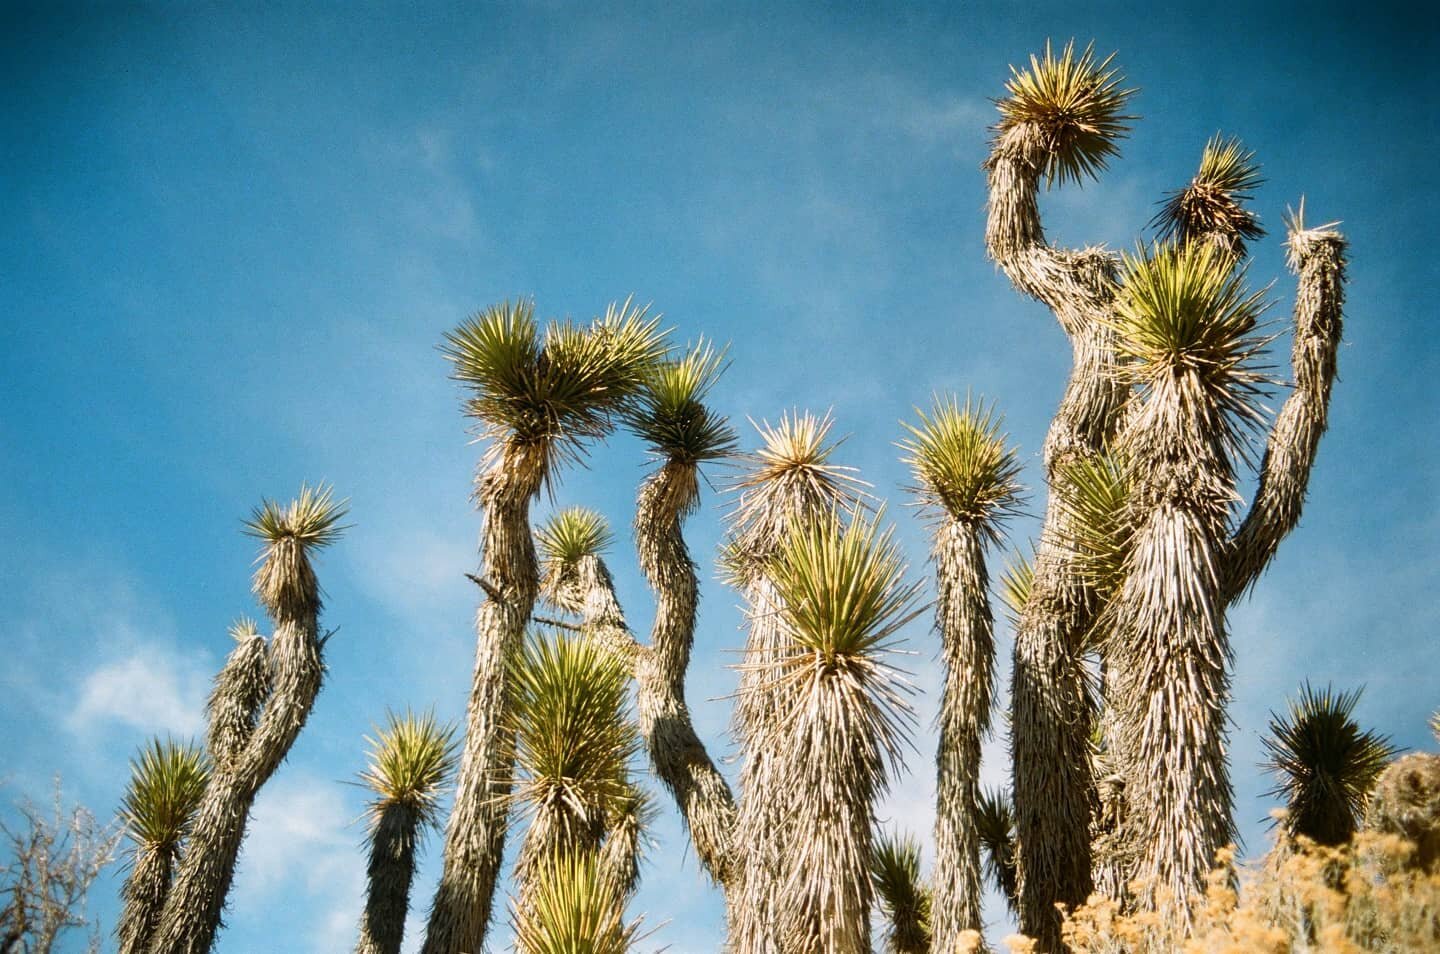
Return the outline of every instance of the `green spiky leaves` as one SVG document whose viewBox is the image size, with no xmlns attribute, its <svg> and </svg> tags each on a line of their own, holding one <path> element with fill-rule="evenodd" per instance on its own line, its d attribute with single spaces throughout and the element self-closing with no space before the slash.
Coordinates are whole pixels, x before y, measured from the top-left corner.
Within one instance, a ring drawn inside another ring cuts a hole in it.
<svg viewBox="0 0 1440 954">
<path fill-rule="evenodd" d="M 1277 786 L 1267 794 L 1283 796 L 1289 811 L 1283 825 L 1290 834 L 1301 835 L 1325 845 L 1341 845 L 1353 837 L 1375 783 L 1397 751 L 1387 737 L 1361 729 L 1351 716 L 1362 691 L 1338 692 L 1331 687 L 1320 690 L 1304 684 L 1284 715 L 1272 713 L 1268 733 L 1262 740 L 1269 759 L 1263 765 L 1277 777 Z"/>
<path fill-rule="evenodd" d="M 1268 380 L 1254 362 L 1269 340 L 1255 333 L 1267 305 L 1264 291 L 1249 292 L 1245 272 L 1231 255 L 1209 244 L 1157 245 L 1150 253 L 1124 257 L 1122 283 L 1112 324 L 1117 335 L 1116 350 L 1124 360 L 1121 371 L 1138 383 L 1145 395 L 1164 394 L 1164 409 L 1182 411 L 1189 420 L 1215 426 L 1230 445 L 1239 443 L 1241 430 L 1261 424 L 1260 402 Z"/>
<path fill-rule="evenodd" d="M 512 798 L 532 813 L 552 807 L 581 824 L 590 825 L 621 812 L 635 795 L 628 777 L 628 764 L 638 749 L 638 732 L 626 715 L 628 678 L 624 664 L 599 644 L 583 638 L 538 638 L 533 638 L 512 664 L 510 676 L 511 704 L 506 708 L 510 725 L 517 735 L 516 761 L 521 775 Z"/>
<path fill-rule="evenodd" d="M 789 531 L 856 504 L 865 485 L 854 476 L 854 468 L 833 464 L 830 459 L 839 442 L 828 438 L 834 422 L 828 414 L 822 417 L 800 412 L 783 415 L 778 425 L 756 424 L 763 446 L 749 457 L 750 471 L 738 482 L 739 500 L 730 517 L 732 529 L 724 560 L 738 582 L 742 582 L 774 553 Z"/>
<path fill-rule="evenodd" d="M 1103 170 L 1109 158 L 1118 154 L 1117 140 L 1127 135 L 1132 117 L 1123 113 L 1127 102 L 1134 90 L 1124 88 L 1122 74 L 1111 66 L 1114 54 L 1097 61 L 1092 43 L 1077 55 L 1073 39 L 1056 56 L 1048 40 L 1043 57 L 1031 55 L 1029 70 L 1011 69 L 1011 77 L 1006 84 L 1008 96 L 996 103 L 1002 117 L 998 128 L 1002 135 L 1023 126 L 1039 137 L 1044 156 L 1040 170 L 1050 185 L 1064 184 L 1067 180 L 1079 183 Z"/>
<path fill-rule="evenodd" d="M 155 739 L 131 761 L 131 780 L 122 801 L 120 816 L 126 833 L 138 850 L 174 856 L 188 831 L 210 779 L 210 765 L 203 748 L 197 744 Z"/>
<path fill-rule="evenodd" d="M 266 547 L 253 580 L 254 592 L 275 621 L 313 618 L 320 610 L 320 591 L 310 561 L 310 553 L 336 541 L 346 528 L 340 522 L 348 512 L 348 502 L 335 499 L 332 487 L 302 485 L 299 495 L 285 507 L 272 500 L 264 500 L 245 523 L 247 533 L 264 540 Z"/>
<path fill-rule="evenodd" d="M 980 525 L 991 539 L 997 538 L 999 520 L 1015 512 L 1019 491 L 1018 478 L 1020 469 L 1014 448 L 1008 448 L 995 407 L 967 399 L 962 408 L 953 397 L 936 397 L 930 415 L 916 409 L 919 424 L 900 423 L 911 435 L 898 445 L 908 454 L 902 460 L 910 466 L 918 485 L 913 489 L 922 504 L 950 518 Z"/>
<path fill-rule="evenodd" d="M 1129 508 L 1134 476 L 1126 456 L 1113 452 L 1102 453 L 1074 459 L 1062 467 L 1056 491 L 1065 519 L 1061 536 L 1075 558 L 1076 569 L 1081 578 L 1105 600 L 1118 589 L 1123 580 L 1134 534 L 1133 518 Z"/>
<path fill-rule="evenodd" d="M 899 629 L 923 611 L 916 607 L 921 583 L 904 583 L 905 566 L 891 529 L 880 533 L 877 521 L 857 514 L 848 521 L 822 520 L 785 538 L 771 564 L 771 576 L 783 605 L 782 620 L 794 643 L 832 663 L 838 660 L 865 657 L 886 649 Z"/>
<path fill-rule="evenodd" d="M 629 301 L 609 307 L 605 316 L 583 327 L 570 322 L 551 322 L 541 334 L 530 301 L 492 306 L 446 334 L 442 351 L 454 365 L 454 377 L 471 392 L 465 411 L 481 423 L 481 436 L 493 440 L 490 455 L 502 454 L 506 445 L 528 449 L 537 477 L 546 478 L 557 459 L 578 457 L 585 441 L 609 433 L 614 415 L 627 407 L 656 363 L 665 356 L 665 335 L 658 318 Z"/>
<path fill-rule="evenodd" d="M 545 864 L 538 873 L 535 890 L 511 911 L 516 949 L 524 954 L 627 954 L 638 939 L 639 921 L 624 922 L 624 890 L 605 871 L 593 852 L 565 852 Z"/>
<path fill-rule="evenodd" d="M 929 951 L 931 942 L 931 892 L 920 876 L 920 845 L 913 837 L 893 835 L 886 833 L 877 838 L 871 860 L 871 880 L 886 923 L 884 934 L 885 950 L 891 954 L 924 954 Z"/>
<path fill-rule="evenodd" d="M 348 502 L 335 500 L 332 487 L 302 485 L 299 495 L 290 504 L 283 506 L 277 502 L 267 499 L 254 509 L 250 518 L 243 522 L 247 533 L 270 544 L 276 544 L 292 539 L 308 549 L 319 549 L 334 543 L 347 528 L 339 523 L 348 512 Z"/>
<path fill-rule="evenodd" d="M 1008 562 L 1000 580 L 1000 594 L 1012 625 L 1018 627 L 1033 588 L 1035 573 L 1033 559 L 1017 551 Z"/>
<path fill-rule="evenodd" d="M 440 726 L 432 712 L 420 716 L 407 709 L 404 714 L 388 713 L 385 727 L 377 727 L 374 737 L 368 737 L 367 767 L 359 774 L 360 781 L 374 793 L 368 812 L 372 825 L 377 824 L 387 809 L 396 805 L 408 809 L 424 828 L 438 823 L 439 799 L 456 764 L 456 743 L 454 726 Z"/>
<path fill-rule="evenodd" d="M 986 790 L 981 793 L 977 806 L 976 818 L 977 832 L 984 852 L 986 877 L 1004 896 L 1012 912 L 1017 911 L 1018 895 L 1018 877 L 1015 844 L 1015 826 L 1013 809 L 1009 795 L 1003 790 Z"/>
<path fill-rule="evenodd" d="M 536 530 L 536 541 L 544 564 L 556 566 L 574 564 L 584 557 L 601 555 L 614 541 L 613 534 L 605 517 L 596 511 L 577 506 L 556 513 Z"/>
<path fill-rule="evenodd" d="M 1238 139 L 1222 137 L 1216 133 L 1204 147 L 1198 172 L 1187 188 L 1169 194 L 1152 223 L 1159 226 L 1161 239 L 1183 243 L 1207 238 L 1235 255 L 1243 252 L 1245 242 L 1261 237 L 1264 233 L 1255 215 L 1242 205 L 1263 181 L 1253 152 L 1246 149 Z"/>
<path fill-rule="evenodd" d="M 728 421 L 707 408 L 703 401 L 728 364 L 725 351 L 702 339 L 678 359 L 659 363 L 648 371 L 630 417 L 630 425 L 656 456 L 668 461 L 695 464 L 728 456 L 735 449 L 736 435 Z"/>
</svg>

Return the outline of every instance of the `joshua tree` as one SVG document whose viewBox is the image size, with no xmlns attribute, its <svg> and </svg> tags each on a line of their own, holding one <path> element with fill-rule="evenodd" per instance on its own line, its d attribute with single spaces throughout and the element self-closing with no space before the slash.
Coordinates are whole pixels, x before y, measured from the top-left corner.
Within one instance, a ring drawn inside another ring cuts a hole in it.
<svg viewBox="0 0 1440 954">
<path fill-rule="evenodd" d="M 1267 735 L 1261 740 L 1269 757 L 1263 766 L 1276 776 L 1277 786 L 1267 794 L 1283 796 L 1288 811 L 1282 824 L 1287 836 L 1302 836 L 1325 846 L 1338 846 L 1350 841 L 1363 819 L 1367 802 L 1376 782 L 1397 751 L 1386 737 L 1361 729 L 1351 716 L 1362 690 L 1336 693 L 1330 686 L 1320 691 L 1305 683 L 1283 716 L 1272 712 Z"/>
<path fill-rule="evenodd" d="M 953 399 L 938 399 L 929 417 L 921 413 L 919 425 L 906 425 L 911 437 L 902 444 L 918 485 L 914 491 L 932 520 L 933 554 L 937 576 L 936 627 L 941 636 L 944 679 L 937 760 L 937 801 L 933 939 L 938 951 L 957 949 L 962 931 L 981 931 L 980 843 L 977 828 L 981 739 L 989 729 L 994 676 L 993 618 L 988 600 L 989 581 L 983 554 L 987 543 L 998 542 L 997 522 L 1015 506 L 1019 466 L 1014 451 L 1006 447 L 993 411 L 968 402 L 962 409 Z"/>
<path fill-rule="evenodd" d="M 328 489 L 302 488 L 298 498 L 286 507 L 266 500 L 246 524 L 248 532 L 264 541 L 262 559 L 254 577 L 254 591 L 276 628 L 266 651 L 270 685 L 256 718 L 247 711 L 231 727 L 251 726 L 238 737 L 215 723 L 246 708 L 232 700 L 212 698 L 210 739 L 227 739 L 234 748 L 212 752 L 215 767 L 185 843 L 185 849 L 151 946 L 154 954 L 207 954 L 218 930 L 249 813 L 257 793 L 282 762 L 306 722 L 322 682 L 324 637 L 319 631 L 320 589 L 312 565 L 312 554 L 338 539 L 345 508 Z M 255 673 L 243 678 L 230 668 L 252 664 L 256 636 L 242 639 L 217 679 L 216 692 L 256 693 Z"/>
<path fill-rule="evenodd" d="M 446 335 L 445 353 L 455 366 L 454 377 L 471 392 L 465 411 L 478 421 L 480 437 L 488 442 L 476 493 L 485 518 L 481 547 L 481 575 L 475 579 L 487 595 L 476 614 L 477 653 L 455 799 L 446 831 L 443 871 L 430 912 L 424 954 L 462 954 L 479 950 L 484 942 L 506 834 L 506 796 L 512 772 L 514 740 L 505 720 L 507 660 L 515 654 L 536 600 L 538 572 L 528 517 L 531 501 L 554 476 L 559 463 L 579 457 L 586 441 L 609 433 L 614 415 L 626 408 L 650 367 L 664 354 L 658 320 L 625 302 L 585 328 L 567 322 L 550 324 L 540 337 L 530 303 L 491 307 Z"/>
<path fill-rule="evenodd" d="M 530 820 L 514 867 L 516 910 L 525 910 L 542 877 L 561 856 L 591 855 L 602 861 L 602 874 L 622 889 L 621 903 L 636 884 L 638 845 L 645 804 L 644 795 L 630 779 L 629 764 L 639 747 L 638 734 L 626 710 L 628 675 L 625 663 L 592 638 L 533 639 L 512 665 L 510 707 L 507 714 L 517 739 L 517 780 L 510 797 L 518 810 Z"/>
<path fill-rule="evenodd" d="M 370 848 L 367 868 L 368 886 L 365 906 L 360 922 L 356 954 L 398 954 L 402 943 L 418 849 L 425 832 L 438 826 L 439 799 L 455 764 L 454 727 L 439 725 L 432 714 L 418 716 L 408 710 L 403 716 L 389 713 L 386 725 L 369 742 L 368 766 L 360 775 L 360 781 L 375 793 L 366 810 Z"/>
<path fill-rule="evenodd" d="M 1035 561 L 1034 577 L 1016 635 L 1011 725 L 1022 928 L 1049 950 L 1060 948 L 1055 903 L 1080 904 L 1094 882 L 1089 836 L 1097 797 L 1090 740 L 1096 719 L 1086 691 L 1085 653 L 1102 646 L 1106 697 L 1105 750 L 1126 779 L 1113 851 L 1099 863 L 1123 865 L 1119 883 L 1138 876 L 1172 892 L 1182 908 L 1196 895 L 1218 848 L 1231 838 L 1230 791 L 1223 753 L 1227 692 L 1225 608 L 1248 589 L 1297 520 L 1325 419 L 1340 329 L 1344 244 L 1337 232 L 1290 225 L 1291 264 L 1299 276 L 1292 362 L 1296 387 L 1271 428 L 1256 498 L 1236 529 L 1229 514 L 1248 430 L 1262 423 L 1256 402 L 1265 383 L 1252 367 L 1261 299 L 1245 291 L 1239 259 L 1260 225 L 1242 204 L 1259 178 L 1252 156 L 1233 140 L 1212 139 L 1192 184 L 1172 196 L 1158 217 L 1163 243 L 1125 261 L 1104 250 L 1056 250 L 1046 242 L 1038 211 L 1039 182 L 1078 182 L 1103 170 L 1131 118 L 1123 113 L 1130 94 L 1111 64 L 1070 45 L 1057 55 L 1049 48 L 1010 80 L 990 158 L 987 249 L 1017 288 L 1051 308 L 1075 349 L 1075 368 L 1045 443 L 1046 474 L 1051 493 Z M 1111 535 L 1081 524 L 1077 474 L 1121 469 L 1128 484 L 1121 512 L 1107 511 Z M 1120 570 L 1109 582 L 1090 574 L 1087 542 L 1103 537 Z"/>
<path fill-rule="evenodd" d="M 884 943 L 886 954 L 928 954 L 932 949 L 933 892 L 923 883 L 920 872 L 920 846 L 913 838 L 879 834 L 875 840 L 871 862 L 871 879 L 875 896 L 885 920 Z"/>
<path fill-rule="evenodd" d="M 119 812 L 126 836 L 134 843 L 129 852 L 129 872 L 121 892 L 123 911 L 116 931 L 121 954 L 145 954 L 157 926 L 186 837 L 209 780 L 211 766 L 204 750 L 198 745 L 155 739 L 131 763 L 131 779 Z"/>
</svg>

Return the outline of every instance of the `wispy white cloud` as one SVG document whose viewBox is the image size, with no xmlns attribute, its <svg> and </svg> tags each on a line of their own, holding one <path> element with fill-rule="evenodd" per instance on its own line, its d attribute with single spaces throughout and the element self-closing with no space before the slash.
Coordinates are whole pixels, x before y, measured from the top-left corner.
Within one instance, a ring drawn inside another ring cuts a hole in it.
<svg viewBox="0 0 1440 954">
<path fill-rule="evenodd" d="M 143 645 L 125 657 L 100 666 L 83 678 L 78 690 L 78 701 L 66 724 L 72 731 L 86 735 L 101 726 L 123 726 L 149 733 L 171 733 L 183 736 L 199 734 L 203 727 L 203 707 L 209 680 L 208 674 L 189 659 L 177 656 L 152 645 Z"/>
</svg>

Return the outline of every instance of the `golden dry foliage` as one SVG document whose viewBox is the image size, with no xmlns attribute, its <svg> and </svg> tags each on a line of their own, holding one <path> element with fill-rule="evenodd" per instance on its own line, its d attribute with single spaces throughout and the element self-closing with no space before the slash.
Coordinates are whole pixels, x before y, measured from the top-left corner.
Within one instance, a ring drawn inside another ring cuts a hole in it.
<svg viewBox="0 0 1440 954">
<path fill-rule="evenodd" d="M 1280 843 L 1257 866 L 1236 871 L 1231 850 L 1221 851 L 1204 896 L 1193 911 L 1193 927 L 1187 931 L 1181 918 L 1163 918 L 1152 911 L 1125 912 L 1119 902 L 1096 895 L 1064 918 L 1063 937 L 1073 954 L 1367 954 L 1418 954 L 1440 950 L 1440 872 L 1419 871 L 1409 862 L 1414 846 L 1399 837 L 1364 832 L 1346 847 L 1329 848 L 1301 839 L 1292 846 Z M 1011 954 L 1024 954 L 1035 949 L 1033 940 L 1014 934 L 1003 941 Z"/>
</svg>

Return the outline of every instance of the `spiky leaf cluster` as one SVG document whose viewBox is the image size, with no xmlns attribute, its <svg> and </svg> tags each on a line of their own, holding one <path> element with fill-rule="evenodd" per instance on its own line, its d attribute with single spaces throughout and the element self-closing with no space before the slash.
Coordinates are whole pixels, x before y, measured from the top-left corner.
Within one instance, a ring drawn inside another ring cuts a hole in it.
<svg viewBox="0 0 1440 954">
<path fill-rule="evenodd" d="M 346 528 L 340 522 L 348 512 L 348 502 L 336 500 L 331 487 L 302 485 L 299 495 L 287 506 L 266 498 L 245 523 L 246 532 L 264 541 L 266 545 L 253 581 L 255 593 L 267 610 L 277 618 L 300 618 L 312 616 L 320 611 L 320 592 L 310 560 L 311 553 L 335 542 Z"/>
<path fill-rule="evenodd" d="M 1263 765 L 1277 777 L 1277 786 L 1267 794 L 1283 796 L 1289 812 L 1283 825 L 1290 834 L 1301 835 L 1324 845 L 1340 845 L 1353 837 L 1375 783 L 1397 751 L 1387 737 L 1361 729 L 1351 716 L 1362 691 L 1338 692 L 1329 686 L 1319 690 L 1306 683 L 1283 715 L 1272 713 L 1268 733 L 1262 740 L 1269 759 Z"/>
<path fill-rule="evenodd" d="M 1197 174 L 1186 188 L 1169 194 L 1152 223 L 1159 226 L 1159 234 L 1162 240 L 1186 243 L 1205 236 L 1215 237 L 1226 249 L 1237 253 L 1243 250 L 1244 243 L 1265 235 L 1255 215 L 1243 205 L 1262 182 L 1254 152 L 1245 148 L 1237 138 L 1225 138 L 1217 134 L 1206 142 Z"/>
<path fill-rule="evenodd" d="M 566 852 L 547 862 L 537 878 L 536 889 L 511 911 L 517 951 L 531 954 L 627 954 L 638 939 L 638 919 L 627 924 L 624 919 L 624 890 L 605 874 L 594 852 Z"/>
<path fill-rule="evenodd" d="M 967 399 L 962 408 L 953 397 L 936 397 L 930 415 L 916 409 L 919 424 L 901 423 L 911 436 L 899 444 L 908 453 L 902 460 L 911 466 L 917 485 L 914 489 L 922 504 L 938 512 L 939 516 L 979 524 L 992 539 L 996 538 L 1000 519 L 1014 513 L 1018 502 L 1020 466 L 1014 449 L 1008 446 L 996 408 Z"/>
<path fill-rule="evenodd" d="M 613 542 L 613 534 L 605 517 L 596 511 L 578 506 L 558 511 L 536 529 L 535 534 L 542 574 L 542 591 L 549 601 L 564 608 L 575 609 L 576 596 L 573 592 L 578 564 L 583 558 L 602 554 Z"/>
<path fill-rule="evenodd" d="M 763 441 L 760 449 L 748 457 L 749 471 L 736 485 L 740 497 L 730 519 L 732 530 L 724 552 L 724 564 L 741 584 L 773 555 L 791 530 L 860 501 L 865 484 L 854 475 L 854 468 L 831 463 L 830 458 L 840 441 L 829 441 L 833 418 L 797 412 L 784 414 L 776 426 L 763 423 L 755 425 Z"/>
<path fill-rule="evenodd" d="M 1239 444 L 1241 432 L 1262 422 L 1259 404 L 1268 380 L 1254 362 L 1269 340 L 1255 333 L 1266 306 L 1265 291 L 1249 292 L 1244 268 L 1229 254 L 1209 244 L 1157 245 L 1149 253 L 1124 256 L 1121 287 L 1113 320 L 1117 353 L 1125 360 L 1121 371 L 1141 388 L 1142 396 L 1165 392 L 1168 406 L 1178 403 L 1190 420 L 1203 420 L 1215 427 L 1228 444 Z"/>
<path fill-rule="evenodd" d="M 1008 562 L 1000 580 L 1000 596 L 1006 608 L 1008 617 L 1013 625 L 1018 627 L 1034 584 L 1035 571 L 1032 559 L 1017 551 Z"/>
<path fill-rule="evenodd" d="M 120 817 L 127 835 L 139 850 L 174 856 L 188 831 L 210 778 L 210 765 L 202 746 L 154 738 L 131 762 L 131 778 L 120 807 Z"/>
<path fill-rule="evenodd" d="M 492 459 L 510 444 L 539 450 L 534 462 L 547 477 L 556 460 L 578 457 L 585 441 L 609 433 L 614 415 L 628 406 L 653 366 L 665 356 L 665 335 L 658 317 L 629 301 L 609 307 L 605 316 L 583 326 L 568 321 L 548 323 L 542 334 L 535 319 L 533 303 L 526 301 L 491 306 L 446 334 L 442 351 L 454 365 L 453 377 L 471 392 L 464 409 L 480 423 L 482 437 L 494 441 L 488 451 Z"/>
<path fill-rule="evenodd" d="M 629 418 L 631 427 L 647 444 L 652 453 L 662 459 L 691 464 L 724 458 L 734 450 L 737 435 L 727 421 L 707 408 L 703 401 L 727 366 L 726 352 L 702 338 L 680 358 L 656 364 L 647 373 Z"/>
<path fill-rule="evenodd" d="M 622 662 L 598 644 L 584 638 L 532 638 L 512 664 L 510 677 L 511 699 L 506 718 L 516 734 L 516 761 L 520 776 L 512 798 L 530 812 L 547 805 L 562 808 L 568 816 L 595 824 L 634 797 L 627 766 L 638 749 L 638 734 L 626 712 L 628 674 Z"/>
<path fill-rule="evenodd" d="M 1134 482 L 1129 460 L 1121 453 L 1104 452 L 1074 459 L 1061 468 L 1062 478 L 1057 484 L 1058 501 L 1065 515 L 1064 542 L 1074 556 L 1076 568 L 1082 579 L 1104 599 L 1117 590 L 1122 581 L 1134 532 L 1133 519 L 1129 507 Z"/>
<path fill-rule="evenodd" d="M 782 607 L 782 620 L 795 646 L 820 656 L 827 665 L 870 656 L 887 648 L 898 630 L 923 610 L 916 607 L 921 583 L 904 583 L 905 564 L 891 528 L 881 532 L 877 521 L 856 513 L 848 521 L 837 519 L 819 521 L 786 537 L 769 567 Z"/>
<path fill-rule="evenodd" d="M 418 715 L 408 709 L 402 714 L 388 713 L 385 727 L 375 729 L 375 737 L 365 737 L 369 747 L 366 769 L 358 777 L 375 794 L 368 807 L 368 815 L 372 825 L 378 824 L 388 807 L 401 806 L 409 810 L 422 826 L 434 826 L 438 821 L 439 799 L 455 766 L 457 745 L 454 726 L 440 726 L 433 713 Z"/>
<path fill-rule="evenodd" d="M 1011 66 L 1011 78 L 1006 82 L 1007 96 L 996 103 L 1002 117 L 998 127 L 1001 135 L 1023 125 L 1032 128 L 1040 138 L 1044 153 L 1041 171 L 1050 185 L 1063 184 L 1068 180 L 1078 183 L 1103 171 L 1109 158 L 1118 154 L 1117 140 L 1127 135 L 1132 117 L 1122 112 L 1134 90 L 1123 88 L 1124 78 L 1111 65 L 1114 54 L 1097 61 L 1092 43 L 1077 55 L 1072 39 L 1056 57 L 1048 40 L 1043 57 L 1030 56 L 1030 69 L 1018 70 Z"/>
<path fill-rule="evenodd" d="M 1008 794 L 1004 791 L 987 789 L 981 793 L 977 806 L 976 821 L 979 838 L 984 852 L 986 877 L 1003 895 L 1012 911 L 1016 911 L 1018 878 L 1015 850 L 1015 825 L 1012 805 Z"/>
<path fill-rule="evenodd" d="M 919 843 L 912 837 L 886 833 L 877 838 L 871 860 L 871 880 L 886 922 L 884 933 L 885 950 L 891 954 L 923 954 L 930 949 L 931 930 L 930 925 L 932 894 L 921 878 Z"/>
</svg>

